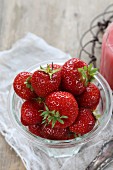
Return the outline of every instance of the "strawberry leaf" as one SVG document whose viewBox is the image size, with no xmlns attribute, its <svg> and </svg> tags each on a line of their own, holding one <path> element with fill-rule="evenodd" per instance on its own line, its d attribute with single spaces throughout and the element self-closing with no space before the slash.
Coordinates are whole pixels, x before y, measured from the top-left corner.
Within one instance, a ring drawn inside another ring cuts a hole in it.
<svg viewBox="0 0 113 170">
<path fill-rule="evenodd" d="M 77 138 L 77 134 L 75 133 L 74 132 L 74 137 Z"/>
<path fill-rule="evenodd" d="M 62 124 L 64 124 L 64 121 L 61 119 L 66 119 L 69 117 L 64 115 L 60 116 L 60 115 L 59 111 L 51 110 L 53 111 L 49 110 L 49 108 L 45 105 L 46 112 L 45 109 L 41 114 L 41 115 L 43 118 L 42 122 L 45 123 L 51 124 L 50 123 L 51 121 L 52 125 L 52 129 L 54 127 L 57 121 L 61 123 Z"/>
<path fill-rule="evenodd" d="M 43 116 L 48 115 L 48 111 L 43 111 L 41 114 L 41 116 Z"/>
<path fill-rule="evenodd" d="M 96 119 L 96 120 L 100 119 L 102 115 L 97 113 L 96 112 L 95 110 L 93 113 L 93 114 Z"/>
<path fill-rule="evenodd" d="M 84 70 L 87 71 L 87 66 L 84 66 Z"/>
<path fill-rule="evenodd" d="M 88 71 L 90 71 L 92 69 L 93 65 L 92 62 L 88 67 Z"/>
<path fill-rule="evenodd" d="M 29 84 L 25 83 L 27 88 L 30 88 L 32 86 Z"/>
<path fill-rule="evenodd" d="M 53 118 L 52 117 L 48 117 L 48 123 L 50 123 L 51 122 Z"/>
<path fill-rule="evenodd" d="M 48 107 L 45 105 L 46 112 L 47 111 L 49 111 Z"/>
<path fill-rule="evenodd" d="M 58 110 L 56 113 L 56 117 L 59 117 L 60 116 Z"/>
<path fill-rule="evenodd" d="M 43 120 L 42 123 L 43 124 L 47 121 L 45 120 Z"/>
<path fill-rule="evenodd" d="M 81 134 L 77 134 L 79 138 L 80 136 L 81 138 Z"/>
<path fill-rule="evenodd" d="M 52 129 L 54 127 L 57 120 L 55 117 L 52 122 Z"/>
<path fill-rule="evenodd" d="M 35 100 L 40 103 L 44 103 L 45 99 L 41 97 L 35 97 L 37 98 L 32 98 Z"/>
<path fill-rule="evenodd" d="M 97 68 L 93 68 L 92 62 L 90 65 L 82 67 L 83 68 L 78 68 L 78 72 L 80 72 L 82 76 L 83 82 L 84 80 L 84 85 L 87 86 L 89 82 L 93 81 L 94 79 L 95 74 L 96 74 L 98 69 Z"/>
<path fill-rule="evenodd" d="M 59 71 L 62 69 L 60 68 L 56 69 L 55 70 L 53 66 L 54 66 L 52 62 L 52 69 L 48 63 L 47 65 L 44 69 L 41 65 L 40 67 L 40 71 L 42 71 L 46 73 L 50 76 L 50 79 L 52 79 L 53 74 L 54 74 Z"/>
<path fill-rule="evenodd" d="M 69 117 L 64 115 L 59 118 L 67 118 Z"/>
<path fill-rule="evenodd" d="M 25 85 L 26 83 L 26 87 L 29 88 L 30 88 L 31 91 L 34 91 L 30 81 L 31 80 L 31 76 L 29 76 L 24 83 Z"/>
<path fill-rule="evenodd" d="M 59 123 L 64 124 L 64 121 L 63 120 L 58 118 L 58 120 L 57 118 L 58 122 L 61 122 Z"/>
</svg>

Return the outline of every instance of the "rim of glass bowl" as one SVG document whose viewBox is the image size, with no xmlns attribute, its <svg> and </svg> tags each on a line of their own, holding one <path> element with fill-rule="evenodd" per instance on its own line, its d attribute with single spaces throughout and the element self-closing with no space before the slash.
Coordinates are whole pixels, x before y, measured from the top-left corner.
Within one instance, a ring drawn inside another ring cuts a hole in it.
<svg viewBox="0 0 113 170">
<path fill-rule="evenodd" d="M 67 140 L 51 140 L 39 137 L 33 134 L 26 130 L 28 129 L 22 125 L 13 109 L 13 103 L 14 95 L 16 95 L 13 89 L 13 84 L 12 86 L 9 95 L 8 104 L 9 116 L 12 123 L 17 129 L 20 133 L 21 133 L 31 141 L 36 144 L 43 145 L 45 145 L 49 147 L 71 147 L 77 144 L 85 144 L 85 143 L 90 141 L 105 128 L 109 121 L 111 117 L 112 111 L 112 93 L 110 88 L 108 84 L 101 74 L 99 72 L 95 77 L 95 78 L 100 85 L 102 86 L 104 93 L 106 97 L 106 108 L 102 117 L 100 120 L 100 122 L 99 126 L 95 128 L 91 131 L 83 136 L 78 137 L 78 138 Z M 41 64 L 43 66 L 47 64 L 52 62 L 49 60 L 48 61 L 42 62 L 38 64 L 34 65 L 24 71 L 26 71 L 33 72 L 39 68 Z M 54 63 L 62 65 L 63 62 L 64 64 L 64 58 L 63 60 L 57 59 L 59 60 L 53 60 Z"/>
</svg>

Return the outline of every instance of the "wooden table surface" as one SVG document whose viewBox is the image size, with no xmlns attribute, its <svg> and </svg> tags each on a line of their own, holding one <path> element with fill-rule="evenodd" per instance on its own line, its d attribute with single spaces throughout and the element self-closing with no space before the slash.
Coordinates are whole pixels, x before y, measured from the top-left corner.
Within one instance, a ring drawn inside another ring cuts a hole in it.
<svg viewBox="0 0 113 170">
<path fill-rule="evenodd" d="M 0 0 L 0 50 L 6 50 L 10 48 L 14 42 L 24 36 L 27 32 L 31 32 L 43 38 L 50 44 L 66 52 L 68 52 L 73 56 L 77 56 L 77 52 L 79 48 L 79 41 L 81 36 L 84 32 L 89 26 L 90 21 L 98 14 L 102 12 L 108 5 L 112 3 L 112 0 L 61 0 L 4 0 Z M 10 147 L 6 142 L 3 136 L 1 134 L 0 139 L 0 170 L 26 170 L 20 159 L 17 155 Z"/>
</svg>

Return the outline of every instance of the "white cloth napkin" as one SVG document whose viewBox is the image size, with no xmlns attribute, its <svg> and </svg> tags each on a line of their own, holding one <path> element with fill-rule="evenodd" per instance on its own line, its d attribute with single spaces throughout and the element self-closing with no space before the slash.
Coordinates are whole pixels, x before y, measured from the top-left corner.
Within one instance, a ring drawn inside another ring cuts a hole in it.
<svg viewBox="0 0 113 170">
<path fill-rule="evenodd" d="M 30 145 L 30 144 L 24 136 L 18 133 L 18 132 L 13 125 L 12 125 L 8 116 L 7 102 L 8 98 L 8 94 L 13 80 L 17 73 L 24 70 L 30 66 L 43 61 L 53 59 L 64 58 L 64 60 L 70 58 L 70 55 L 65 53 L 60 50 L 53 47 L 49 45 L 42 39 L 31 33 L 28 33 L 24 38 L 15 43 L 11 49 L 6 51 L 0 52 L 0 131 L 5 138 L 9 145 L 15 150 L 22 160 L 27 170 L 69 170 L 67 169 L 74 170 L 85 170 L 85 168 L 95 156 L 99 150 L 103 142 L 103 140 L 107 139 L 111 137 L 113 133 L 113 119 L 109 124 L 106 129 L 98 138 L 99 139 L 94 139 L 96 145 L 89 147 L 85 146 L 87 147 L 84 149 L 78 154 L 69 158 L 61 158 L 57 159 L 48 157 L 46 154 L 39 150 L 38 150 Z M 112 165 L 111 168 L 109 166 L 108 170 L 112 170 Z"/>
</svg>

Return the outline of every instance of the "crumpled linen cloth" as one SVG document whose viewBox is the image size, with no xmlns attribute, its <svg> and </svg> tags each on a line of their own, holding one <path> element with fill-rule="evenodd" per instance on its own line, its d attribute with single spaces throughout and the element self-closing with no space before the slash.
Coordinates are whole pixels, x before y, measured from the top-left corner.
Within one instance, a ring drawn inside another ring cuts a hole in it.
<svg viewBox="0 0 113 170">
<path fill-rule="evenodd" d="M 0 131 L 9 145 L 13 148 L 20 157 L 24 164 L 27 170 L 69 170 L 67 169 L 74 170 L 84 170 L 94 157 L 95 157 L 103 143 L 103 141 L 108 139 L 112 136 L 113 132 L 113 119 L 111 119 L 111 121 L 104 131 L 99 135 L 99 137 L 94 139 L 95 143 L 94 145 L 89 147 L 89 144 L 88 144 L 82 149 L 80 153 L 74 156 L 67 158 L 56 158 L 58 159 L 48 157 L 46 154 L 32 146 L 30 144 L 24 136 L 18 133 L 18 132 L 12 124 L 8 116 L 8 112 L 7 103 L 9 91 L 14 78 L 15 77 L 17 73 L 24 70 L 30 66 L 35 64 L 49 59 L 49 60 L 61 58 L 68 59 L 70 58 L 70 55 L 66 54 L 60 50 L 53 47 L 49 45 L 42 39 L 31 33 L 28 33 L 25 37 L 15 43 L 11 49 L 6 51 L 0 52 Z M 112 170 L 112 165 L 106 170 Z"/>
</svg>

